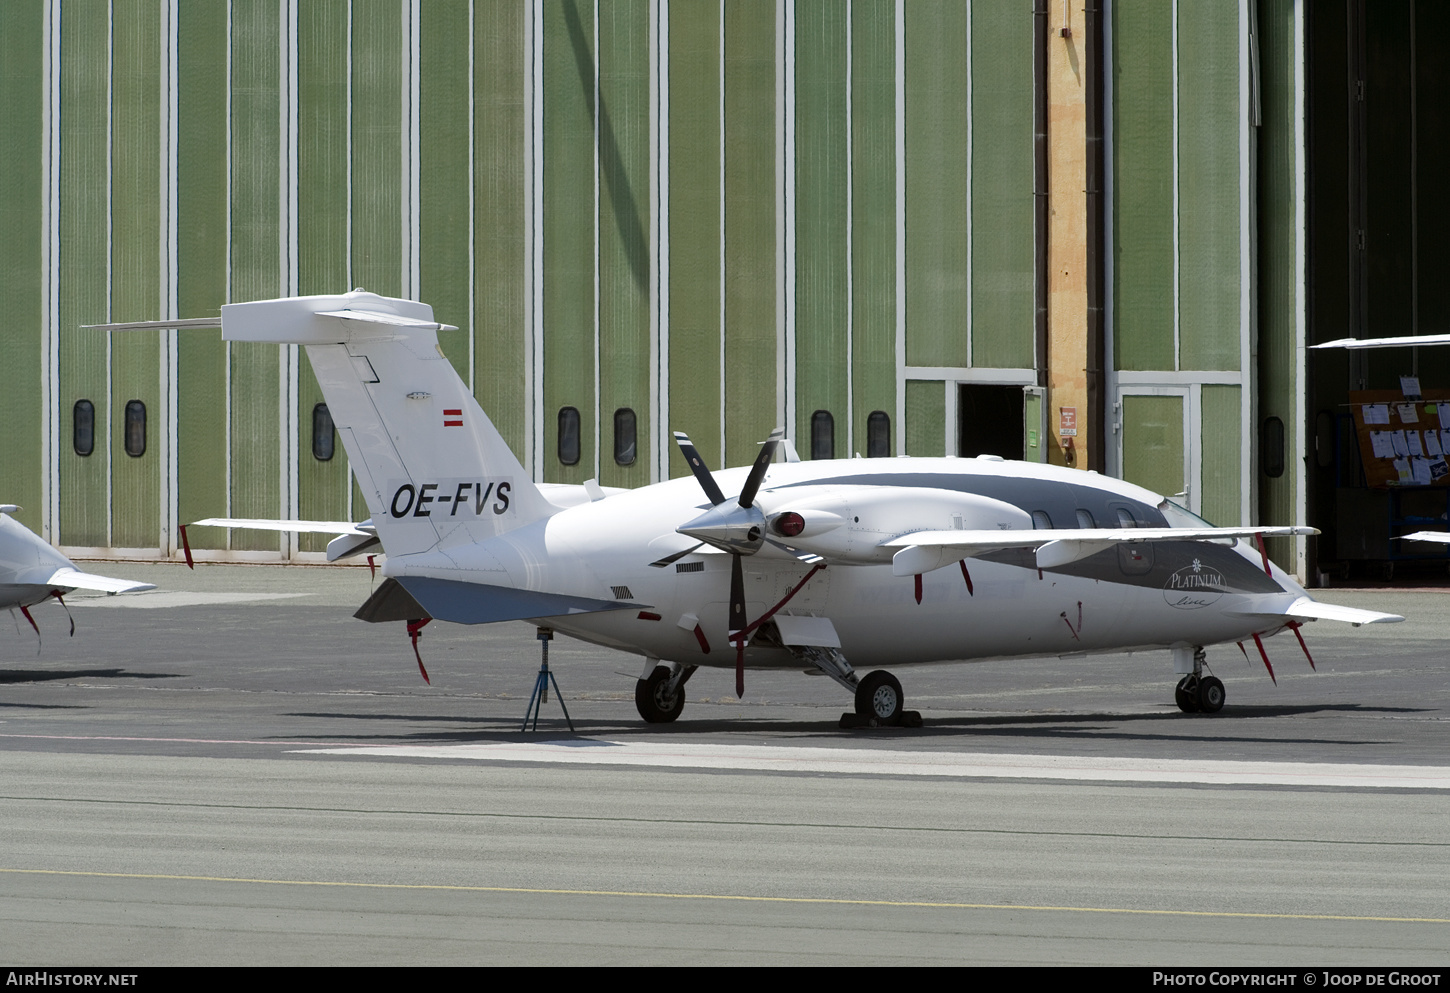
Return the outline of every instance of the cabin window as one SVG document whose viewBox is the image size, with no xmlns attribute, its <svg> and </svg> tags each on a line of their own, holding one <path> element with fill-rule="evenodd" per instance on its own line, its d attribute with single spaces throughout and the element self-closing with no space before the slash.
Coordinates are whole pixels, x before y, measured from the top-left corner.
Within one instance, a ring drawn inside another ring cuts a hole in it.
<svg viewBox="0 0 1450 993">
<path fill-rule="evenodd" d="M 890 417 L 886 412 L 878 410 L 870 413 L 867 420 L 867 456 L 874 458 L 890 457 Z"/>
<path fill-rule="evenodd" d="M 73 447 L 76 454 L 83 457 L 92 455 L 94 448 L 95 414 L 94 404 L 90 400 L 82 399 L 73 404 Z"/>
<path fill-rule="evenodd" d="M 317 461 L 328 461 L 332 459 L 335 451 L 335 426 L 326 403 L 316 403 L 312 413 L 312 454 Z"/>
<path fill-rule="evenodd" d="M 627 466 L 634 464 L 637 457 L 637 420 L 635 412 L 631 408 L 623 407 L 616 410 L 614 414 L 614 460 L 618 465 Z"/>
<path fill-rule="evenodd" d="M 1129 510 L 1124 507 L 1115 507 L 1115 511 L 1119 527 L 1124 528 L 1132 528 L 1137 526 L 1137 522 Z"/>
<path fill-rule="evenodd" d="M 1265 419 L 1262 424 L 1260 438 L 1261 470 L 1264 475 L 1270 478 L 1277 478 L 1283 475 L 1285 468 L 1285 440 L 1284 423 L 1280 418 L 1271 416 Z"/>
<path fill-rule="evenodd" d="M 581 456 L 581 418 L 577 407 L 567 406 L 560 409 L 558 416 L 558 456 L 561 463 L 570 466 L 578 464 Z"/>
<path fill-rule="evenodd" d="M 1097 524 L 1091 512 L 1085 509 L 1080 508 L 1076 510 L 1076 519 L 1078 527 L 1084 529 L 1095 529 Z"/>
<path fill-rule="evenodd" d="M 1050 516 L 1046 511 L 1040 510 L 1035 510 L 1031 512 L 1034 529 L 1044 530 L 1048 529 L 1052 529 L 1053 525 Z"/>
<path fill-rule="evenodd" d="M 832 414 L 825 410 L 816 410 L 811 417 L 811 434 L 810 441 L 811 459 L 816 460 L 834 458 L 834 423 Z"/>
<path fill-rule="evenodd" d="M 141 457 L 146 451 L 146 406 L 141 400 L 129 400 L 125 406 L 124 419 L 124 449 L 127 455 L 133 457 Z"/>
</svg>

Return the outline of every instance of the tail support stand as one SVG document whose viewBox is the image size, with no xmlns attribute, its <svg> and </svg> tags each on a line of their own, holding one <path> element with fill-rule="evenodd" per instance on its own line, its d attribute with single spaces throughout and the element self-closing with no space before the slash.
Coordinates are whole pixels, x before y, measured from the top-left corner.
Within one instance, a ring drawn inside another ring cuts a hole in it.
<svg viewBox="0 0 1450 993">
<path fill-rule="evenodd" d="M 533 730 L 537 730 L 537 722 L 542 704 L 547 702 L 549 686 L 551 681 L 571 732 L 575 730 L 555 678 L 548 665 L 548 645 L 553 636 L 552 628 L 540 626 L 537 630 L 537 637 L 541 644 L 542 659 L 526 714 L 520 732 L 529 730 L 530 716 L 533 720 Z"/>
</svg>

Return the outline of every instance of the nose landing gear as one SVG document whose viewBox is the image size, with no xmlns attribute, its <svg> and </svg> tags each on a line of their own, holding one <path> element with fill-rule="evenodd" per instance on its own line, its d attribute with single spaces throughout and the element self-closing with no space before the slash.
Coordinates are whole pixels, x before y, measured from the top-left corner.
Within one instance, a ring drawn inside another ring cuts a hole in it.
<svg viewBox="0 0 1450 993">
<path fill-rule="evenodd" d="M 857 716 L 875 720 L 878 725 L 894 725 L 900 723 L 903 707 L 903 694 L 900 682 L 889 672 L 876 669 L 860 680 L 855 690 L 855 709 Z"/>
<path fill-rule="evenodd" d="M 1181 679 L 1175 690 L 1175 701 L 1180 710 L 1186 713 L 1203 713 L 1210 714 L 1219 712 L 1225 704 L 1226 695 L 1223 683 L 1213 675 L 1203 675 L 1205 656 L 1203 649 L 1199 648 L 1194 651 L 1193 664 L 1194 671 Z"/>
</svg>

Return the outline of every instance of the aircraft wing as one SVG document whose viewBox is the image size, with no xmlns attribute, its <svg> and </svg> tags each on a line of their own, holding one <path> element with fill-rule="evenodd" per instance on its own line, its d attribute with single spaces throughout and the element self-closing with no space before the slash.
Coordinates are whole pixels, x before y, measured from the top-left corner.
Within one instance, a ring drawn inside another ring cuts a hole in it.
<svg viewBox="0 0 1450 993">
<path fill-rule="evenodd" d="M 1357 349 L 1376 348 L 1429 346 L 1450 344 L 1450 334 L 1430 334 L 1366 339 L 1345 338 L 1310 346 L 1315 349 L 1340 348 Z"/>
<path fill-rule="evenodd" d="M 1349 623 L 1355 626 L 1373 623 L 1391 623 L 1404 621 L 1404 616 L 1320 602 L 1307 597 L 1301 597 L 1281 608 L 1234 610 L 1226 612 L 1248 616 L 1282 616 L 1298 620 L 1333 620 Z"/>
<path fill-rule="evenodd" d="M 43 584 L 58 587 L 84 589 L 111 593 L 136 592 L 155 589 L 155 584 L 145 583 L 85 573 L 69 568 L 62 568 L 54 572 Z"/>
<path fill-rule="evenodd" d="M 893 557 L 893 574 L 905 576 L 927 572 L 962 559 L 1008 548 L 1036 548 L 1038 568 L 1052 568 L 1068 564 L 1120 544 L 1176 540 L 1219 540 L 1258 536 L 1281 537 L 1318 534 L 1319 530 L 1309 527 L 1283 526 L 1279 527 L 1211 528 L 1050 529 L 1013 531 L 957 530 L 911 532 L 882 542 L 881 547 L 902 549 Z"/>
<path fill-rule="evenodd" d="M 370 525 L 362 526 L 347 522 L 283 520 L 210 518 L 193 522 L 190 526 L 216 526 L 233 528 L 267 530 L 294 533 L 327 533 L 340 535 L 345 534 L 371 537 L 375 534 Z"/>
</svg>

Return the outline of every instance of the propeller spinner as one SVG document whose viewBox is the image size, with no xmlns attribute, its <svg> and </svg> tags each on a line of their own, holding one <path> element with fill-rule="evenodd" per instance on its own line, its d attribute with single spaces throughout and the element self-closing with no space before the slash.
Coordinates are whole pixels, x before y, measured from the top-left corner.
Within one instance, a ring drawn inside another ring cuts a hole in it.
<svg viewBox="0 0 1450 993">
<path fill-rule="evenodd" d="M 761 446 L 761 450 L 734 504 L 728 502 L 690 439 L 682 431 L 673 434 L 687 463 L 712 505 L 709 510 L 678 528 L 678 532 L 711 544 L 731 554 L 731 580 L 729 610 L 729 630 L 737 648 L 736 683 L 737 696 L 743 696 L 743 668 L 744 638 L 737 635 L 747 627 L 742 557 L 758 551 L 764 539 L 765 517 L 755 501 L 766 472 L 784 435 L 784 428 L 777 428 Z"/>
</svg>

